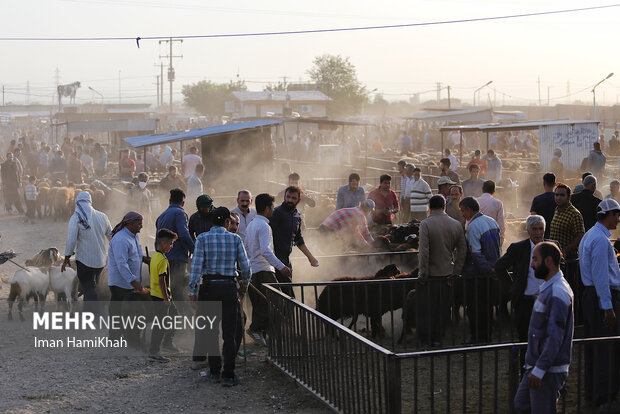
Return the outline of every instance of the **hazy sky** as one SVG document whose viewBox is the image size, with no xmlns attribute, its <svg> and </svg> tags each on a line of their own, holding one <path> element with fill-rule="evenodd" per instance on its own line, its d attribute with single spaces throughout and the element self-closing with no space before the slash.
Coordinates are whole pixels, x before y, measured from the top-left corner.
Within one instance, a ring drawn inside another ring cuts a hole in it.
<svg viewBox="0 0 620 414">
<path fill-rule="evenodd" d="M 616 51 L 620 30 L 620 7 L 600 10 L 496 21 L 368 31 L 281 36 L 185 40 L 181 45 L 175 43 L 174 52 L 184 57 L 174 61 L 177 80 L 174 84 L 174 100 L 181 99 L 181 85 L 205 79 L 222 82 L 234 79 L 238 71 L 251 90 L 261 90 L 265 83 L 279 81 L 285 75 L 289 81 L 308 80 L 307 72 L 315 56 L 326 53 L 348 56 L 356 67 L 359 79 L 371 90 L 377 88 L 388 99 L 408 98 L 411 94 L 436 89 L 436 82 L 452 86 L 452 96 L 471 102 L 474 89 L 493 79 L 492 85 L 481 93 L 483 102 L 496 96 L 497 102 L 527 104 L 539 102 L 537 80 L 540 76 L 542 102 L 546 103 L 548 91 L 552 104 L 577 100 L 592 102 L 591 86 L 612 71 L 617 74 L 597 88 L 597 103 L 615 104 L 620 97 L 620 55 Z M 220 2 L 200 0 L 0 0 L 0 37 L 105 37 L 170 36 L 298 30 L 424 22 L 504 15 L 594 6 L 613 3 L 565 0 L 534 1 L 530 0 L 427 0 L 419 1 L 315 0 L 311 2 L 291 1 L 252 1 Z M 55 82 L 55 68 L 59 69 L 60 83 L 83 82 L 76 98 L 78 102 L 99 101 L 99 96 L 89 90 L 89 85 L 103 94 L 105 102 L 119 102 L 119 70 L 122 102 L 155 102 L 159 54 L 166 55 L 168 51 L 156 41 L 142 41 L 139 50 L 134 40 L 77 42 L 1 41 L 0 84 L 6 86 L 6 102 L 25 103 L 26 83 L 30 82 L 30 102 L 51 103 Z M 435 98 L 435 92 L 421 94 L 422 100 Z M 166 82 L 165 98 L 168 102 L 168 86 Z M 573 95 L 566 99 L 567 89 Z"/>
</svg>

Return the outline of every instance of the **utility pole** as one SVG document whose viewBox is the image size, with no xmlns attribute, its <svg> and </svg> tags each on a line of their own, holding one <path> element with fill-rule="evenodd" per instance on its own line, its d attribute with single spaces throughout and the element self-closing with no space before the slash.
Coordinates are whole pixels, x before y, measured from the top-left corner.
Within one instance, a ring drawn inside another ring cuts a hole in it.
<svg viewBox="0 0 620 414">
<path fill-rule="evenodd" d="M 547 106 L 550 106 L 550 89 L 553 87 L 551 86 L 547 86 Z"/>
<path fill-rule="evenodd" d="M 493 88 L 494 95 L 493 100 L 493 105 L 491 106 L 495 106 L 497 101 L 496 102 L 496 97 L 497 91 L 496 93 L 496 88 Z"/>
<path fill-rule="evenodd" d="M 160 63 L 160 99 L 159 106 L 163 106 L 164 98 L 164 94 L 163 96 L 164 90 L 163 85 L 164 81 L 163 72 L 163 63 Z"/>
<path fill-rule="evenodd" d="M 155 106 L 159 106 L 160 100 L 160 77 L 158 74 L 156 77 L 157 80 L 156 83 L 157 102 L 157 105 Z"/>
<path fill-rule="evenodd" d="M 160 40 L 159 43 L 161 46 L 161 43 L 169 43 L 169 54 L 166 56 L 160 56 L 160 60 L 162 58 L 169 58 L 168 76 L 168 80 L 170 84 L 170 113 L 173 113 L 173 83 L 175 79 L 175 73 L 173 65 L 173 58 L 183 58 L 183 55 L 173 56 L 173 42 L 183 42 L 183 39 L 175 39 L 171 38 L 167 40 Z M 162 81 L 163 84 L 163 78 Z"/>
<path fill-rule="evenodd" d="M 437 82 L 437 93 L 436 91 L 437 96 L 436 97 L 437 103 L 439 103 L 441 98 L 441 82 Z"/>
<path fill-rule="evenodd" d="M 538 82 L 537 80 L 538 86 L 538 101 L 540 107 L 541 105 L 541 90 L 540 77 L 538 77 Z"/>
<path fill-rule="evenodd" d="M 447 87 L 448 101 L 448 109 L 451 109 L 451 86 L 448 85 Z"/>
<path fill-rule="evenodd" d="M 285 91 L 289 90 L 288 89 L 287 84 L 287 77 L 285 76 L 283 76 L 283 86 Z"/>
</svg>

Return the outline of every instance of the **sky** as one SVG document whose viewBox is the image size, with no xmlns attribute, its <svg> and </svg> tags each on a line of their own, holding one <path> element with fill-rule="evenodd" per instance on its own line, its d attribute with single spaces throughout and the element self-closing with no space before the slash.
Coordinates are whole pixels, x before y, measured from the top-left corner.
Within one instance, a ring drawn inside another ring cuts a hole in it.
<svg viewBox="0 0 620 414">
<path fill-rule="evenodd" d="M 389 29 L 278 36 L 190 39 L 174 43 L 174 66 L 176 73 L 172 96 L 176 102 L 182 99 L 181 86 L 203 80 L 226 82 L 238 78 L 245 80 L 250 90 L 262 90 L 266 83 L 307 81 L 314 57 L 327 53 L 349 57 L 357 70 L 359 80 L 373 93 L 382 93 L 387 100 L 407 99 L 418 92 L 422 101 L 436 98 L 437 83 L 451 87 L 451 96 L 472 104 L 474 89 L 493 81 L 479 93 L 478 103 L 535 104 L 542 103 L 592 102 L 592 86 L 612 72 L 618 73 L 596 88 L 597 104 L 616 104 L 620 98 L 620 56 L 615 49 L 618 42 L 620 7 L 605 9 L 504 20 Z M 200 35 L 305 30 L 431 22 L 508 15 L 614 4 L 595 1 L 540 0 L 418 0 L 414 1 L 316 0 L 311 2 L 253 1 L 220 2 L 203 0 L 0 0 L 0 38 L 31 37 L 128 37 Z M 52 103 L 56 82 L 56 68 L 61 84 L 81 81 L 75 102 L 101 102 L 101 97 L 92 88 L 101 94 L 105 103 L 156 102 L 156 79 L 161 61 L 167 66 L 168 46 L 153 40 L 142 40 L 138 49 L 135 40 L 107 41 L 21 41 L 1 40 L 0 82 L 5 88 L 5 102 L 22 103 L 31 102 Z M 167 81 L 164 88 L 164 100 L 169 101 Z M 441 97 L 446 98 L 446 90 L 442 88 Z"/>
</svg>

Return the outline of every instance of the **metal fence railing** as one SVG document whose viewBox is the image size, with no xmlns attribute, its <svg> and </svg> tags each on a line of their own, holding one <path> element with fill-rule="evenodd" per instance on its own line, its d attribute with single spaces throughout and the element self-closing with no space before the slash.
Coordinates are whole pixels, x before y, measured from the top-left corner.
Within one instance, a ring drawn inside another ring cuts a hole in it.
<svg viewBox="0 0 620 414">
<path fill-rule="evenodd" d="M 297 300 L 279 290 L 280 285 L 268 285 L 267 292 L 270 314 L 270 324 L 268 332 L 269 356 L 274 365 L 291 377 L 334 410 L 347 413 L 456 412 L 512 412 L 514 396 L 520 382 L 526 343 L 511 342 L 455 347 L 447 349 L 421 349 L 411 352 L 395 352 L 376 343 L 377 337 L 372 339 L 351 329 L 318 311 L 310 303 L 318 290 L 316 284 L 293 284 Z M 592 395 L 586 395 L 586 379 L 594 380 L 602 375 L 597 364 L 586 378 L 585 364 L 588 356 L 607 354 L 610 360 L 617 356 L 620 346 L 620 336 L 611 338 L 575 339 L 570 373 L 560 397 L 560 412 L 576 413 L 589 412 Z M 373 289 L 363 288 L 364 294 L 376 297 L 379 290 L 388 291 L 389 281 L 375 281 Z M 353 292 L 358 288 L 348 289 L 344 283 L 334 282 L 331 286 L 339 286 L 336 291 L 339 296 Z M 353 282 L 348 287 L 370 285 L 364 282 Z M 411 283 L 412 279 L 397 281 L 394 285 Z M 386 318 L 394 324 L 394 316 Z M 354 307 L 355 300 L 349 303 Z"/>
<path fill-rule="evenodd" d="M 394 371 L 398 363 L 393 353 L 350 331 L 313 309 L 291 298 L 269 285 L 266 294 L 269 304 L 269 317 L 268 344 L 270 358 L 274 365 L 294 379 L 314 395 L 336 411 L 356 413 L 387 413 L 398 412 L 400 393 L 396 386 Z"/>
</svg>

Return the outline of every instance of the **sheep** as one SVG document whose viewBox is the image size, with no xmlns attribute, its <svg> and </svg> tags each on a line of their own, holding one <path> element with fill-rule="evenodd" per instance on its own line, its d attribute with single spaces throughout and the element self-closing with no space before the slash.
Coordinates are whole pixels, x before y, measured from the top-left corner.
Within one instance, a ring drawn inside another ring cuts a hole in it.
<svg viewBox="0 0 620 414">
<path fill-rule="evenodd" d="M 57 303 L 57 309 L 59 308 L 61 300 L 67 300 L 69 313 L 73 311 L 73 303 L 77 298 L 77 294 L 78 280 L 76 271 L 70 267 L 66 267 L 65 271 L 61 273 L 61 268 L 58 266 L 54 266 L 49 269 L 49 290 L 53 292 Z"/>
<path fill-rule="evenodd" d="M 317 310 L 327 316 L 335 320 L 340 318 L 353 317 L 349 329 L 355 325 L 359 314 L 367 314 L 366 298 L 371 299 L 376 286 L 368 287 L 368 284 L 362 283 L 351 283 L 349 284 L 340 284 L 326 285 L 317 300 Z M 398 268 L 394 264 L 386 266 L 380 270 L 373 276 L 356 277 L 350 276 L 340 277 L 332 280 L 335 281 L 353 281 L 383 279 L 391 277 L 400 273 Z"/>
<path fill-rule="evenodd" d="M 54 222 L 58 219 L 63 219 L 67 220 L 73 212 L 75 195 L 74 194 L 74 189 L 70 187 L 59 187 L 56 191 L 53 198 L 54 216 Z"/>
<path fill-rule="evenodd" d="M 49 283 L 49 277 L 40 269 L 34 266 L 30 266 L 23 269 L 17 270 L 12 278 L 8 280 L 2 279 L 3 282 L 10 284 L 10 290 L 8 298 L 9 307 L 8 314 L 8 319 L 13 320 L 12 307 L 16 300 L 18 300 L 19 317 L 21 321 L 25 321 L 22 312 L 24 301 L 33 296 L 35 303 L 35 311 L 40 306 L 41 310 L 43 309 Z"/>
</svg>

